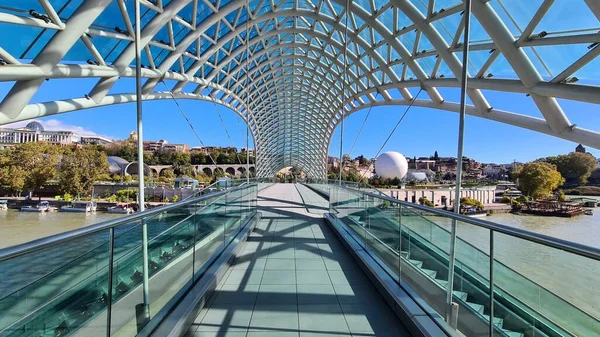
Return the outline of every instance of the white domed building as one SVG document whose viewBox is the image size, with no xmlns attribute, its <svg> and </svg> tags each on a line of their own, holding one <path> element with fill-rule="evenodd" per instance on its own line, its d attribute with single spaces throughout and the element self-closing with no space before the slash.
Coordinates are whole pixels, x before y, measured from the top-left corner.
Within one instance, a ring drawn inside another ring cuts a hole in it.
<svg viewBox="0 0 600 337">
<path fill-rule="evenodd" d="M 405 157 L 401 154 L 397 152 L 385 152 L 380 155 L 376 160 L 375 165 L 375 170 L 377 175 L 383 178 L 390 179 L 398 178 L 399 179 L 403 179 L 406 175 L 408 171 L 408 163 Z"/>
</svg>

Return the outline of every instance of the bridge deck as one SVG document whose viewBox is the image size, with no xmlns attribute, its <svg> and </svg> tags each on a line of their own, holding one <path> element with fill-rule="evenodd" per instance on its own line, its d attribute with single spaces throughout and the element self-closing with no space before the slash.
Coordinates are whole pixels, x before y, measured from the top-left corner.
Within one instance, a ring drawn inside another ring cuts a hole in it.
<svg viewBox="0 0 600 337">
<path fill-rule="evenodd" d="M 263 217 L 219 285 L 207 305 L 200 313 L 186 336 L 191 337 L 251 337 L 268 336 L 279 337 L 294 336 L 298 337 L 375 336 L 410 336 L 397 318 L 321 217 L 328 204 L 315 193 L 301 185 L 277 184 L 260 192 L 258 205 Z"/>
</svg>

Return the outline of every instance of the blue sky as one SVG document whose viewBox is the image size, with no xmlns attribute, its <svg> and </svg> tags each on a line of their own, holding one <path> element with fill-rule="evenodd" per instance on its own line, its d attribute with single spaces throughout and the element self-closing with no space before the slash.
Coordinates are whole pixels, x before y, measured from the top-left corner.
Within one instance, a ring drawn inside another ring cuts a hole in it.
<svg viewBox="0 0 600 337">
<path fill-rule="evenodd" d="M 508 163 L 514 160 L 527 161 L 541 157 L 571 152 L 577 144 L 554 137 L 480 118 L 467 116 L 466 123 L 464 154 L 482 162 Z M 413 107 L 383 151 L 397 151 L 409 156 L 430 156 L 437 150 L 440 156 L 455 156 L 457 149 L 458 114 L 439 110 Z M 85 110 L 40 119 L 54 128 L 64 128 L 102 135 L 117 139 L 126 138 L 136 127 L 135 104 L 125 104 Z M 245 126 L 236 114 L 224 107 L 217 106 L 232 140 L 226 136 L 214 105 L 206 102 L 186 100 L 180 100 L 181 105 L 205 144 L 210 145 L 245 147 Z M 172 100 L 144 102 L 144 139 L 150 140 L 165 139 L 172 143 L 187 143 L 191 146 L 201 145 Z M 402 106 L 374 107 L 351 156 L 363 155 L 373 157 L 406 108 Z M 84 96 L 97 81 L 93 79 L 71 80 L 58 79 L 45 83 L 31 102 L 38 102 Z M 492 107 L 538 117 L 542 117 L 530 98 L 522 94 L 484 92 Z M 560 100 L 561 105 L 573 123 L 589 128 L 600 125 L 600 116 L 596 105 Z M 349 151 L 368 110 L 364 109 L 349 116 L 345 123 L 344 142 L 344 154 Z M 112 92 L 133 92 L 133 80 L 122 80 Z M 329 151 L 330 155 L 339 156 L 339 127 L 335 133 Z M 449 101 L 458 101 L 458 89 L 440 89 L 442 95 Z M 0 98 L 11 88 L 3 82 L 0 86 Z M 586 147 L 593 154 L 600 157 L 600 151 Z"/>
</svg>

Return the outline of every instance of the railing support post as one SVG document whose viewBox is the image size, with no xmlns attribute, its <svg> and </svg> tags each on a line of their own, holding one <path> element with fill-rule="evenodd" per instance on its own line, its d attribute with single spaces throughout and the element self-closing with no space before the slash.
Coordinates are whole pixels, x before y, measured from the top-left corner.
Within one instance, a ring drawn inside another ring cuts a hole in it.
<svg viewBox="0 0 600 337">
<path fill-rule="evenodd" d="M 107 297 L 107 327 L 106 336 L 110 337 L 111 333 L 112 308 L 113 277 L 114 252 L 114 228 L 111 227 L 109 230 L 108 253 L 108 274 Z"/>
<path fill-rule="evenodd" d="M 490 306 L 489 316 L 490 318 L 490 327 L 489 325 L 490 333 L 490 337 L 494 337 L 494 283 L 495 285 L 494 275 L 494 231 L 490 229 L 490 251 L 489 255 L 490 257 L 489 274 L 490 288 L 489 286 Z"/>
<path fill-rule="evenodd" d="M 401 278 L 401 273 L 402 267 L 401 269 L 402 251 L 402 204 L 399 204 L 399 218 L 398 223 L 399 221 L 398 232 L 399 236 L 398 241 L 398 258 L 399 256 L 398 263 L 398 279 L 400 282 Z"/>
<path fill-rule="evenodd" d="M 470 31 L 471 0 L 464 0 L 465 7 L 464 14 L 464 20 L 465 24 L 464 28 L 463 57 L 461 76 L 461 88 L 460 109 L 457 160 L 456 183 L 455 191 L 454 210 L 455 214 L 460 214 L 460 192 L 462 180 L 462 165 L 464 134 L 464 128 L 465 116 L 468 69 L 469 39 Z M 454 279 L 455 251 L 457 223 L 453 218 L 451 229 L 451 234 L 449 260 L 447 297 L 446 302 L 447 306 L 446 315 L 446 321 L 452 325 L 453 301 L 453 292 L 452 294 Z"/>
<path fill-rule="evenodd" d="M 140 0 L 135 0 L 135 35 L 136 69 L 136 99 L 137 121 L 138 179 L 138 196 L 139 212 L 145 211 L 145 195 L 144 176 L 143 139 L 142 104 L 141 69 L 141 30 L 140 7 Z M 148 254 L 148 240 L 147 225 L 143 218 L 142 221 L 142 248 L 143 270 L 143 302 L 139 309 L 136 305 L 136 316 L 138 319 L 138 332 L 149 320 L 149 274 L 148 265 L 149 261 Z"/>
</svg>

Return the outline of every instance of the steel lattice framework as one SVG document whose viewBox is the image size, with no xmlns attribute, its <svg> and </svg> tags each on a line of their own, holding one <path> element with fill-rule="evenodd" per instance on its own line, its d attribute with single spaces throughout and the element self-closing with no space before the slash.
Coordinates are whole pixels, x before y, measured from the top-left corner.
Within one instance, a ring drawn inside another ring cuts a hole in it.
<svg viewBox="0 0 600 337">
<path fill-rule="evenodd" d="M 283 167 L 298 166 L 311 176 L 323 177 L 326 171 L 327 151 L 335 128 L 342 118 L 356 111 L 373 106 L 410 104 L 416 89 L 423 88 L 424 94 L 414 101 L 415 106 L 458 112 L 458 103 L 447 101 L 440 91 L 459 87 L 461 38 L 464 28 L 463 5 L 461 0 L 352 0 L 346 9 L 347 0 L 140 0 L 143 7 L 141 35 L 145 100 L 172 99 L 171 93 L 161 91 L 160 81 L 171 83 L 169 89 L 175 98 L 211 101 L 229 108 L 241 116 L 249 125 L 256 143 L 258 176 L 270 176 Z M 600 50 L 600 0 L 473 0 L 473 35 L 470 51 L 468 98 L 467 114 L 537 131 L 600 149 L 600 134 L 573 124 L 556 98 L 600 104 L 600 91 L 593 80 Z M 119 79 L 135 76 L 133 0 L 0 0 L 0 81 L 15 83 L 0 104 L 0 125 L 22 120 L 96 107 L 135 101 L 135 93 L 114 93 L 114 86 Z M 32 103 L 32 98 L 46 79 L 98 78 L 97 84 L 86 94 L 64 100 Z M 486 91 L 521 93 L 531 97 L 541 116 L 519 114 L 494 108 L 488 101 Z M 565 50 L 569 49 L 568 57 L 550 57 Z M 556 14 L 569 9 L 569 17 Z"/>
</svg>

